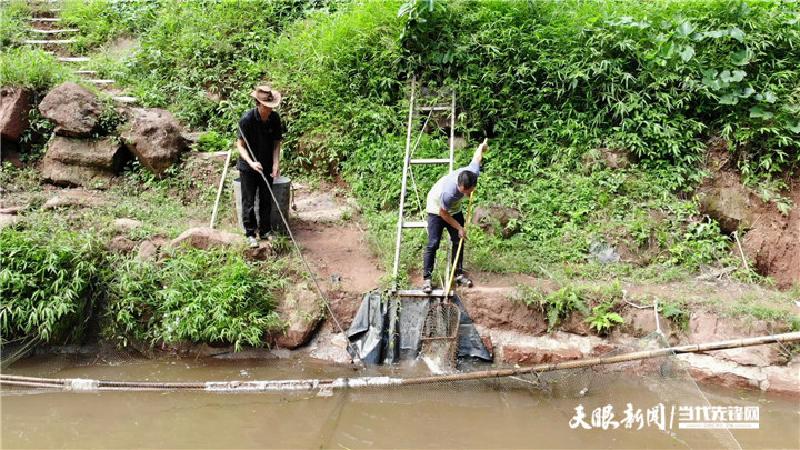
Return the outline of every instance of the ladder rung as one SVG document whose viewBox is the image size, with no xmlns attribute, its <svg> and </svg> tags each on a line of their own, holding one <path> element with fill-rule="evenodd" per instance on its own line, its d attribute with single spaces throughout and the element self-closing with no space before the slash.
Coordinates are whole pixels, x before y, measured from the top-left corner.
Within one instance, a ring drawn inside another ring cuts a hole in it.
<svg viewBox="0 0 800 450">
<path fill-rule="evenodd" d="M 426 106 L 422 107 L 419 107 L 418 109 L 425 112 L 432 111 L 449 111 L 451 110 L 451 106 Z"/>
<path fill-rule="evenodd" d="M 439 164 L 443 163 L 448 164 L 450 163 L 450 159 L 446 158 L 432 158 L 426 159 L 422 158 L 424 159 L 411 159 L 410 162 L 412 164 Z"/>
<path fill-rule="evenodd" d="M 403 221 L 403 223 L 402 227 L 405 228 L 427 228 L 427 222 L 423 221 Z"/>
<path fill-rule="evenodd" d="M 420 289 L 408 289 L 404 290 L 398 290 L 396 293 L 398 297 L 420 297 L 424 298 L 433 297 L 445 297 L 445 293 L 444 289 L 436 289 L 429 293 L 425 293 Z"/>
</svg>

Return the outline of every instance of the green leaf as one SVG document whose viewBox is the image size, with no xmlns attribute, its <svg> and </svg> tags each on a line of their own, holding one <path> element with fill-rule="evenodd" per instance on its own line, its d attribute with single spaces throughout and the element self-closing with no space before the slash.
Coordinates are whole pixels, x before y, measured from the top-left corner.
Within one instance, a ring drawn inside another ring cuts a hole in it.
<svg viewBox="0 0 800 450">
<path fill-rule="evenodd" d="M 745 49 L 740 51 L 732 53 L 730 56 L 731 62 L 735 65 L 740 66 L 745 65 L 749 63 L 753 55 L 751 49 Z"/>
<path fill-rule="evenodd" d="M 689 35 L 694 31 L 695 27 L 692 23 L 688 21 L 683 21 L 680 25 L 678 29 L 679 33 L 684 36 L 688 36 Z"/>
<path fill-rule="evenodd" d="M 753 106 L 755 107 L 750 108 L 750 113 L 749 117 L 752 118 L 756 118 L 769 119 L 773 117 L 773 113 L 765 110 L 757 106 Z"/>
<path fill-rule="evenodd" d="M 765 91 L 765 92 L 757 94 L 756 97 L 757 100 L 764 101 L 768 103 L 775 103 L 777 100 L 777 96 L 776 98 L 775 94 L 770 91 Z"/>
<path fill-rule="evenodd" d="M 744 38 L 745 34 L 742 30 L 736 27 L 733 27 L 729 32 L 730 37 L 738 41 L 742 42 Z"/>
<path fill-rule="evenodd" d="M 695 52 L 693 47 L 691 46 L 686 46 L 680 53 L 680 55 L 681 59 L 685 62 L 687 62 L 694 56 Z"/>
<path fill-rule="evenodd" d="M 786 125 L 785 128 L 793 132 L 794 133 L 800 133 L 800 121 L 798 121 L 796 125 Z"/>
<path fill-rule="evenodd" d="M 719 98 L 719 102 L 722 104 L 733 105 L 737 104 L 739 100 L 738 95 L 732 93 L 728 93 Z"/>
</svg>

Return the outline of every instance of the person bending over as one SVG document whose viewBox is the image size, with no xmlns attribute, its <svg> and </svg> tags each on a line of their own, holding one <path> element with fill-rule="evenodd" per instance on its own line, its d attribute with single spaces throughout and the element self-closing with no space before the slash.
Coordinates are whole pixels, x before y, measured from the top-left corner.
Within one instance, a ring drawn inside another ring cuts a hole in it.
<svg viewBox="0 0 800 450">
<path fill-rule="evenodd" d="M 452 262 L 455 266 L 455 280 L 458 285 L 472 287 L 472 282 L 465 274 L 463 268 L 463 260 L 464 250 L 463 246 L 456 262 L 459 239 L 467 240 L 464 225 L 465 220 L 462 210 L 462 201 L 465 197 L 469 197 L 475 189 L 480 172 L 483 153 L 488 150 L 488 138 L 484 140 L 477 148 L 470 163 L 467 167 L 460 168 L 442 177 L 436 182 L 428 193 L 426 205 L 428 242 L 424 252 L 423 265 L 423 292 L 428 293 L 432 292 L 431 280 L 437 250 L 438 250 L 443 230 L 447 228 L 452 244 Z"/>
</svg>

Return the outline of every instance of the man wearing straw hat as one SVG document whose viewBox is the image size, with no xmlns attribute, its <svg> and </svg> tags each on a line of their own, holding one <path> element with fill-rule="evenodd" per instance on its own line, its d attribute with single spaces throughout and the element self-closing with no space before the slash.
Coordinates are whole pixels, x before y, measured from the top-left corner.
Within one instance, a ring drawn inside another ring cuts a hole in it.
<svg viewBox="0 0 800 450">
<path fill-rule="evenodd" d="M 432 292 L 431 280 L 436 253 L 439 247 L 442 231 L 447 228 L 452 244 L 452 261 L 455 267 L 455 280 L 458 285 L 472 287 L 472 281 L 464 274 L 463 263 L 464 248 L 459 249 L 459 241 L 467 239 L 464 226 L 465 220 L 461 207 L 463 198 L 470 196 L 476 187 L 484 151 L 488 150 L 488 138 L 484 140 L 477 148 L 469 165 L 458 169 L 442 177 L 436 182 L 428 193 L 426 202 L 428 242 L 424 252 L 423 265 L 423 292 L 428 293 Z"/>
<path fill-rule="evenodd" d="M 250 95 L 255 99 L 256 107 L 244 113 L 239 122 L 238 131 L 237 148 L 239 152 L 237 167 L 240 173 L 241 184 L 243 224 L 250 247 L 258 247 L 257 234 L 262 239 L 267 239 L 271 233 L 270 219 L 272 200 L 265 179 L 271 184 L 279 175 L 283 128 L 279 114 L 273 110 L 279 106 L 282 94 L 268 86 L 259 86 Z M 259 200 L 259 212 L 257 221 L 254 205 L 256 194 Z"/>
</svg>

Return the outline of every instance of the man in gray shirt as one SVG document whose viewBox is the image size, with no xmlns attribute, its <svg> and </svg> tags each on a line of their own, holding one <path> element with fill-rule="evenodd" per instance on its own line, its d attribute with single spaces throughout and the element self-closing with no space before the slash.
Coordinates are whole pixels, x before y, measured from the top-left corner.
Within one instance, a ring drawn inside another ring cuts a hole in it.
<svg viewBox="0 0 800 450">
<path fill-rule="evenodd" d="M 431 280 L 436 253 L 439 247 L 442 231 L 446 228 L 450 236 L 452 244 L 452 253 L 451 257 L 455 266 L 455 279 L 457 284 L 472 287 L 472 282 L 463 272 L 463 258 L 464 250 L 463 246 L 456 262 L 459 239 L 465 239 L 464 218 L 462 210 L 462 201 L 465 196 L 470 196 L 475 189 L 480 171 L 483 153 L 488 150 L 488 138 L 484 140 L 477 148 L 469 165 L 458 169 L 440 178 L 429 191 L 426 202 L 428 242 L 424 253 L 423 264 L 423 291 L 429 294 L 432 290 Z"/>
</svg>

